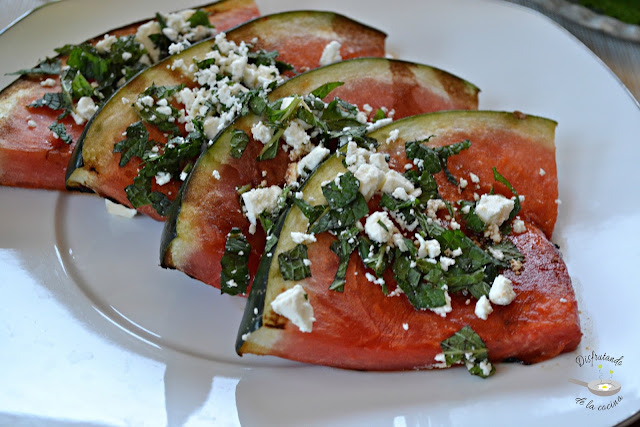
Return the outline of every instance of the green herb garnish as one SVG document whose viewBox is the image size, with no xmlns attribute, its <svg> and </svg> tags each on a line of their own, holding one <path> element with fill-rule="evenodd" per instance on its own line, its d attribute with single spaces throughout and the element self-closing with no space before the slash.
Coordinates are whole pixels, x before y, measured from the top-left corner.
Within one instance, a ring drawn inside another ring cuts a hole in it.
<svg viewBox="0 0 640 427">
<path fill-rule="evenodd" d="M 251 249 L 250 245 L 244 236 L 238 228 L 233 228 L 227 237 L 225 248 L 225 252 L 221 260 L 222 271 L 221 272 L 221 292 L 233 295 L 242 294 L 246 292 L 250 278 L 248 264 L 249 257 Z"/>
<path fill-rule="evenodd" d="M 448 367 L 458 363 L 464 363 L 471 374 L 486 378 L 494 374 L 495 369 L 489 362 L 488 352 L 485 344 L 481 338 L 471 327 L 467 325 L 450 337 L 441 342 L 441 348 L 445 358 L 445 362 Z"/>
<path fill-rule="evenodd" d="M 280 253 L 278 259 L 280 272 L 284 280 L 301 280 L 307 277 L 311 277 L 311 273 L 308 263 L 309 265 L 307 254 L 307 245 L 299 244 L 289 251 Z"/>
</svg>

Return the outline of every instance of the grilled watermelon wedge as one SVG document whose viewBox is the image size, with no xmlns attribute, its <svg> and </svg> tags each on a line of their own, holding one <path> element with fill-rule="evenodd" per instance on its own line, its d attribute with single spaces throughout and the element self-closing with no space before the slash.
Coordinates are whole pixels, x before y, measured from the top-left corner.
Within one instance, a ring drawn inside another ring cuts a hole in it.
<svg viewBox="0 0 640 427">
<path fill-rule="evenodd" d="M 60 113 L 46 108 L 28 108 L 29 104 L 43 97 L 45 93 L 61 92 L 59 76 L 45 74 L 37 76 L 33 75 L 21 77 L 0 92 L 0 185 L 65 190 L 65 174 L 75 143 L 68 144 L 53 135 L 49 127 Z M 208 13 L 210 22 L 218 31 L 224 31 L 259 15 L 258 10 L 253 0 L 222 0 L 199 8 Z M 70 116 L 60 121 L 65 125 L 68 135 L 77 142 L 85 126 L 76 124 Z M 145 20 L 113 30 L 106 33 L 115 36 L 123 36 L 134 34 L 140 25 L 149 21 Z M 54 78 L 55 84 L 51 87 L 43 87 L 40 83 L 49 78 Z M 94 45 L 105 36 L 101 35 L 86 42 Z M 66 54 L 57 57 L 65 65 L 67 58 Z"/>
<path fill-rule="evenodd" d="M 195 45 L 141 73 L 115 94 L 94 117 L 77 145 L 67 173 L 67 187 L 75 189 L 90 189 L 102 196 L 131 207 L 124 190 L 133 180 L 140 165 L 140 159 L 132 159 L 126 167 L 119 167 L 120 154 L 113 152 L 115 144 L 120 141 L 128 126 L 139 120 L 135 109 L 121 102 L 122 98 L 135 101 L 140 93 L 153 84 L 169 86 L 181 84 L 194 85 L 193 80 L 178 69 L 172 70 L 170 65 L 182 59 L 185 64 L 192 64 L 195 57 L 202 61 L 215 45 L 215 40 L 210 40 Z M 346 58 L 369 56 L 384 56 L 385 34 L 336 13 L 309 11 L 294 11 L 265 16 L 244 24 L 226 33 L 226 38 L 239 44 L 244 41 L 253 45 L 255 50 L 278 51 L 278 60 L 289 63 L 297 70 L 319 67 L 321 56 L 326 45 L 333 41 L 341 43 L 341 57 Z M 172 200 L 182 182 L 176 179 L 158 189 Z M 142 206 L 138 210 L 156 219 L 164 219 L 152 206 Z M 161 132 L 151 125 L 146 126 L 155 141 L 166 141 Z"/>
<path fill-rule="evenodd" d="M 248 238 L 252 248 L 249 264 L 251 274 L 255 273 L 264 246 L 265 236 L 261 228 L 251 235 L 247 233 L 249 225 L 241 210 L 236 188 L 249 184 L 256 188 L 264 179 L 266 186 L 283 184 L 289 163 L 288 155 L 282 151 L 272 160 L 256 161 L 263 144 L 251 140 L 241 158 L 237 159 L 230 156 L 230 142 L 235 129 L 241 129 L 251 136 L 251 126 L 261 119 L 256 116 L 246 116 L 235 121 L 200 158 L 174 204 L 164 229 L 161 246 L 161 266 L 174 268 L 215 287 L 220 288 L 221 259 L 224 252 L 226 236 L 235 227 L 241 228 Z M 325 101 L 338 97 L 348 102 L 360 105 L 368 104 L 374 109 L 385 107 L 396 110 L 396 117 L 445 109 L 476 109 L 478 89 L 471 84 L 446 72 L 423 65 L 380 58 L 363 58 L 346 61 L 311 71 L 291 79 L 274 90 L 269 96 L 272 101 L 294 94 L 307 94 L 326 83 L 338 81 L 345 83 L 329 94 Z M 219 172 L 220 180 L 213 177 L 214 170 Z"/>
<path fill-rule="evenodd" d="M 317 242 L 307 244 L 311 276 L 300 280 L 284 280 L 279 267 L 279 255 L 295 247 L 291 232 L 306 233 L 309 221 L 296 205 L 280 218 L 277 228 L 278 242 L 262 259 L 251 290 L 237 339 L 238 354 L 273 355 L 299 361 L 350 369 L 369 370 L 397 370 L 442 367 L 443 360 L 435 357 L 446 349 L 441 343 L 466 327 L 471 327 L 485 344 L 491 362 L 516 359 L 528 363 L 536 363 L 576 348 L 581 336 L 576 300 L 569 275 L 560 253 L 535 224 L 528 222 L 525 230 L 507 237 L 524 257 L 521 268 L 501 272 L 514 283 L 515 299 L 508 305 L 493 304 L 493 311 L 484 321 L 474 313 L 476 298 L 458 291 L 451 293 L 451 311 L 444 317 L 432 311 L 415 309 L 404 294 L 391 296 L 396 285 L 392 268 L 388 268 L 383 277 L 391 294 L 386 297 L 380 286 L 365 276 L 373 271 L 365 268 L 357 250 L 350 256 L 343 293 L 329 290 L 340 262 L 330 248 L 336 237 L 326 232 L 316 235 Z M 510 146 L 513 160 L 519 159 L 522 144 L 540 144 L 538 133 L 552 134 L 555 122 L 533 117 L 513 119 L 511 114 L 484 112 L 446 112 L 405 119 L 379 130 L 372 135 L 382 142 L 393 129 L 400 129 L 399 138 L 385 150 L 391 155 L 389 166 L 403 173 L 406 161 L 404 145 L 422 130 L 428 135 L 436 135 L 428 144 L 437 147 L 451 131 L 472 139 L 467 154 L 479 161 L 454 164 L 455 155 L 450 158 L 451 172 L 458 177 L 471 170 L 478 172 L 491 167 L 494 156 L 487 157 L 483 144 L 494 139 Z M 298 284 L 302 286 L 315 318 L 311 332 L 303 332 L 289 320 L 275 312 L 271 305 L 276 296 Z M 341 156 L 334 155 L 320 165 L 303 186 L 303 198 L 313 206 L 325 199 L 321 187 L 341 173 L 347 173 Z M 370 214 L 380 209 L 375 196 L 369 203 Z M 465 194 L 450 194 L 441 187 L 441 195 L 451 195 L 456 201 Z M 530 188 L 520 181 L 523 193 Z M 522 155 L 532 152 L 527 148 Z"/>
</svg>

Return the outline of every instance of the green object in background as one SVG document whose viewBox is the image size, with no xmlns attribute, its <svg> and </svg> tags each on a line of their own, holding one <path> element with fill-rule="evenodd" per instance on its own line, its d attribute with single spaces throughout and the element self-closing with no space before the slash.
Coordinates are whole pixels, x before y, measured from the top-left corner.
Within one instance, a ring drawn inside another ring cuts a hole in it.
<svg viewBox="0 0 640 427">
<path fill-rule="evenodd" d="M 579 0 L 579 4 L 589 8 L 595 11 L 615 18 L 621 21 L 636 25 L 640 25 L 640 1 L 636 0 Z"/>
</svg>

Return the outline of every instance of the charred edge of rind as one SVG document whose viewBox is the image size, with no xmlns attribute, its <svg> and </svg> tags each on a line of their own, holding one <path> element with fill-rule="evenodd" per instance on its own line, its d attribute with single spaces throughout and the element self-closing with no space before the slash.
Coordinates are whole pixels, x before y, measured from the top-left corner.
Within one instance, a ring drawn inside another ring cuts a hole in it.
<svg viewBox="0 0 640 427">
<path fill-rule="evenodd" d="M 241 349 L 245 342 L 244 335 L 252 333 L 262 327 L 262 322 L 270 269 L 275 251 L 279 244 L 275 244 L 268 253 L 264 253 L 262 257 L 251 288 L 247 301 L 236 339 L 236 353 L 242 357 Z M 281 215 L 273 231 L 273 235 L 279 237 L 286 219 L 292 207 L 290 206 Z M 257 307 L 257 313 L 253 310 Z"/>
<path fill-rule="evenodd" d="M 180 214 L 183 196 L 185 190 L 188 186 L 189 177 L 192 175 L 190 173 L 189 176 L 185 182 L 181 185 L 177 195 L 170 207 L 163 227 L 163 231 L 161 235 L 160 250 L 159 254 L 160 260 L 160 266 L 164 268 L 175 269 L 176 267 L 166 262 L 167 253 L 173 240 L 177 238 L 177 224 Z"/>
<path fill-rule="evenodd" d="M 228 30 L 227 34 L 232 31 L 241 29 L 249 25 L 261 22 L 265 22 L 270 20 L 287 18 L 291 15 L 303 15 L 318 16 L 323 15 L 331 18 L 331 21 L 338 19 L 344 20 L 353 23 L 366 29 L 377 33 L 387 38 L 387 33 L 379 29 L 351 18 L 347 16 L 334 12 L 305 9 L 302 10 L 287 11 L 261 16 L 253 19 Z"/>
</svg>

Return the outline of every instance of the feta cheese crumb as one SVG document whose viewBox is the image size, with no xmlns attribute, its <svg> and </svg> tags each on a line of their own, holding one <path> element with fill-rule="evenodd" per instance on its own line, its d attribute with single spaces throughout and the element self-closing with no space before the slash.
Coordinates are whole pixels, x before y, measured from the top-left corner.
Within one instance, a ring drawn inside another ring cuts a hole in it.
<svg viewBox="0 0 640 427">
<path fill-rule="evenodd" d="M 460 187 L 462 189 L 466 188 L 468 184 L 468 181 L 466 179 L 462 178 L 460 178 L 459 188 Z"/>
<path fill-rule="evenodd" d="M 242 194 L 242 198 L 246 211 L 246 215 L 252 227 L 249 232 L 254 235 L 258 215 L 264 212 L 270 212 L 277 207 L 279 198 L 282 192 L 281 188 L 277 186 L 273 186 L 266 188 L 260 188 L 251 190 Z"/>
<path fill-rule="evenodd" d="M 455 260 L 451 258 L 445 256 L 441 256 L 439 260 L 440 262 L 441 267 L 443 271 L 448 271 L 448 269 L 449 267 L 454 265 L 455 264 Z"/>
<path fill-rule="evenodd" d="M 105 199 L 105 203 L 107 212 L 112 215 L 119 216 L 127 218 L 131 218 L 137 214 L 137 210 L 128 208 L 126 206 L 116 203 L 115 203 L 108 199 Z"/>
<path fill-rule="evenodd" d="M 490 247 L 489 246 L 488 250 L 493 257 L 498 260 L 503 260 L 504 258 L 504 254 L 502 250 L 497 249 Z"/>
<path fill-rule="evenodd" d="M 486 359 L 484 360 L 482 360 L 479 364 L 480 369 L 481 369 L 484 376 L 488 376 L 490 375 L 493 368 L 490 362 Z"/>
<path fill-rule="evenodd" d="M 273 137 L 273 131 L 270 127 L 266 125 L 261 121 L 254 124 L 251 129 L 252 134 L 253 138 L 263 144 L 267 144 Z"/>
<path fill-rule="evenodd" d="M 220 180 L 221 178 L 221 176 L 218 170 L 214 170 L 212 173 L 212 175 L 216 180 Z"/>
<path fill-rule="evenodd" d="M 509 216 L 514 207 L 514 201 L 507 198 L 501 195 L 493 194 L 494 195 L 483 194 L 476 206 L 475 212 L 485 224 L 500 226 Z"/>
<path fill-rule="evenodd" d="M 309 234 L 304 233 L 300 232 L 291 232 L 290 235 L 294 243 L 299 244 L 307 244 L 316 242 L 317 240 L 314 234 L 313 233 Z"/>
<path fill-rule="evenodd" d="M 334 40 L 326 45 L 323 51 L 319 62 L 320 66 L 328 65 L 332 63 L 337 62 L 342 60 L 340 53 L 341 44 L 337 41 Z"/>
<path fill-rule="evenodd" d="M 526 227 L 524 221 L 520 219 L 514 219 L 512 229 L 514 233 L 519 234 L 523 233 L 526 231 Z"/>
<path fill-rule="evenodd" d="M 560 302 L 562 303 L 566 303 L 567 301 L 568 300 L 564 298 L 560 298 Z"/>
<path fill-rule="evenodd" d="M 470 178 L 472 182 L 476 184 L 480 181 L 478 176 L 475 174 L 470 172 L 469 175 Z"/>
<path fill-rule="evenodd" d="M 318 145 L 308 154 L 300 160 L 297 164 L 297 171 L 299 176 L 305 177 L 321 163 L 327 156 L 330 152 L 330 150 L 321 145 Z"/>
<path fill-rule="evenodd" d="M 406 331 L 410 328 L 409 327 L 408 323 L 403 323 L 402 326 L 405 331 Z"/>
<path fill-rule="evenodd" d="M 40 82 L 40 85 L 43 87 L 52 87 L 56 85 L 56 80 L 55 80 L 52 78 L 48 78 Z"/>
<path fill-rule="evenodd" d="M 415 236 L 418 241 L 419 245 L 418 252 L 418 257 L 423 258 L 428 257 L 432 259 L 440 255 L 441 251 L 440 243 L 434 239 L 426 241 L 423 238 L 419 233 L 416 233 Z"/>
<path fill-rule="evenodd" d="M 29 121 L 28 119 L 27 125 L 28 127 L 33 129 L 34 128 L 38 125 L 37 124 L 34 120 L 30 119 Z"/>
<path fill-rule="evenodd" d="M 94 115 L 98 108 L 95 104 L 92 98 L 85 96 L 86 97 L 81 97 L 78 101 L 75 109 L 77 114 L 84 119 L 88 120 Z"/>
<path fill-rule="evenodd" d="M 475 315 L 479 318 L 483 320 L 487 320 L 488 316 L 494 311 L 489 301 L 485 295 L 482 295 L 480 299 L 477 302 L 475 308 Z"/>
<path fill-rule="evenodd" d="M 157 173 L 155 177 L 157 185 L 162 186 L 168 183 L 171 179 L 171 174 L 163 171 Z"/>
<path fill-rule="evenodd" d="M 539 170 L 539 174 L 540 176 L 544 176 L 546 173 L 546 171 L 544 169 L 540 168 Z"/>
<path fill-rule="evenodd" d="M 283 134 L 284 139 L 287 145 L 288 145 L 293 149 L 289 155 L 290 159 L 294 160 L 300 157 L 308 147 L 310 142 L 310 136 L 305 132 L 304 128 L 300 124 L 298 119 L 291 121 L 289 125 L 285 130 Z"/>
<path fill-rule="evenodd" d="M 276 313 L 289 319 L 294 325 L 298 327 L 300 331 L 308 333 L 312 332 L 312 325 L 315 320 L 313 309 L 303 288 L 300 284 L 296 284 L 295 286 L 281 293 L 270 303 L 271 307 Z"/>
<path fill-rule="evenodd" d="M 399 129 L 394 129 L 389 133 L 389 137 L 386 140 L 386 144 L 388 144 L 392 143 L 396 141 L 399 135 Z"/>
<path fill-rule="evenodd" d="M 516 295 L 513 289 L 512 285 L 512 281 L 505 277 L 504 275 L 500 274 L 495 278 L 490 290 L 489 294 L 489 298 L 492 303 L 500 305 L 508 305 L 515 299 Z"/>
<path fill-rule="evenodd" d="M 387 212 L 383 211 L 379 211 L 370 215 L 365 222 L 365 231 L 372 240 L 378 243 L 386 243 L 390 241 L 394 232 L 394 224 L 390 219 Z"/>
</svg>

